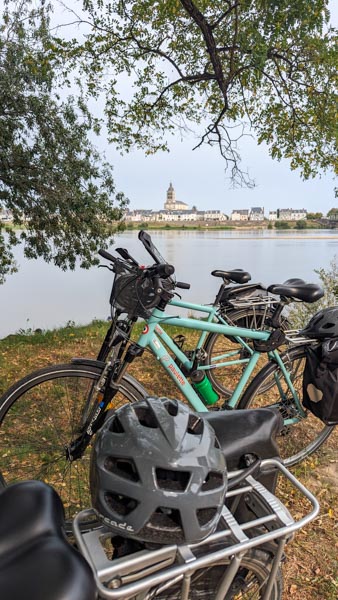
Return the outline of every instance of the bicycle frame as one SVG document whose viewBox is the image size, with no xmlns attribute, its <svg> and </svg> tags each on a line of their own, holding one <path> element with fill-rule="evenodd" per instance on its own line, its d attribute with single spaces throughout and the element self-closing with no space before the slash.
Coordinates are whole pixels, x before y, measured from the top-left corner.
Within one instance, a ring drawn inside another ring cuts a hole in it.
<svg viewBox="0 0 338 600">
<path fill-rule="evenodd" d="M 168 348 L 180 363 L 189 370 L 193 367 L 193 363 L 165 331 L 160 324 L 168 324 L 190 330 L 201 331 L 196 350 L 202 347 L 205 338 L 208 333 L 218 333 L 235 339 L 250 351 L 250 358 L 222 361 L 229 358 L 238 352 L 232 352 L 219 356 L 214 360 L 223 360 L 217 364 L 198 366 L 198 369 L 206 371 L 211 368 L 217 368 L 232 364 L 238 364 L 247 363 L 232 396 L 227 402 L 227 406 L 231 409 L 235 408 L 258 361 L 261 353 L 250 348 L 242 338 L 256 340 L 267 341 L 271 335 L 271 331 L 256 331 L 227 324 L 221 316 L 217 314 L 218 323 L 212 322 L 217 312 L 218 307 L 194 304 L 173 299 L 172 305 L 208 314 L 207 320 L 171 316 L 155 308 L 150 318 L 146 320 L 144 329 L 137 342 L 138 346 L 142 348 L 149 348 L 154 355 L 191 405 L 197 411 L 204 412 L 208 410 L 178 365 L 168 352 Z M 299 413 L 299 417 L 285 419 L 285 425 L 297 422 L 305 415 L 293 385 L 288 371 L 277 350 L 268 352 L 269 359 L 276 361 L 285 379 Z"/>
</svg>

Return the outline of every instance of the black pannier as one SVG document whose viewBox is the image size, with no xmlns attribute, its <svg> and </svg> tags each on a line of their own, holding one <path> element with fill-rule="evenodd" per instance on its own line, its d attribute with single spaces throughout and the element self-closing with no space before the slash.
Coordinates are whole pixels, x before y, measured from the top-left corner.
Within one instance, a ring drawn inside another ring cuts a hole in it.
<svg viewBox="0 0 338 600">
<path fill-rule="evenodd" d="M 338 424 L 338 338 L 327 340 L 316 346 L 308 347 L 306 351 L 307 355 L 303 379 L 303 406 L 328 425 L 334 425 Z"/>
</svg>

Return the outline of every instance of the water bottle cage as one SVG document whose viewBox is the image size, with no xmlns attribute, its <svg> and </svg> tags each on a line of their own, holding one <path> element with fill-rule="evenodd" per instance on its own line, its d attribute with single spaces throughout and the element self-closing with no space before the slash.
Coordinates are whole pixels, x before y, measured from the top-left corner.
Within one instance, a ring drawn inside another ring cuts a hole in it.
<svg viewBox="0 0 338 600">
<path fill-rule="evenodd" d="M 186 336 L 182 335 L 183 334 L 179 334 L 172 338 L 172 340 L 178 348 L 182 350 L 186 339 Z"/>
<path fill-rule="evenodd" d="M 272 332 L 268 340 L 263 341 L 259 340 L 253 340 L 253 344 L 255 351 L 264 353 L 272 351 L 281 346 L 285 341 L 285 334 L 279 329 Z"/>
</svg>

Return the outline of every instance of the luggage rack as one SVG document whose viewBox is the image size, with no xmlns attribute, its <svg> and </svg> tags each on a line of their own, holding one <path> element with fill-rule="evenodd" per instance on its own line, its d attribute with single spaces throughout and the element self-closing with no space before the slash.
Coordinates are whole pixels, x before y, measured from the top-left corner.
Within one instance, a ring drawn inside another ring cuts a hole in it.
<svg viewBox="0 0 338 600">
<path fill-rule="evenodd" d="M 264 308 L 267 310 L 273 305 L 277 304 L 281 301 L 275 297 L 268 295 L 269 294 L 263 295 L 255 294 L 251 293 L 251 295 L 244 296 L 236 298 L 229 298 L 228 302 L 234 308 L 246 308 L 249 306 Z"/>
<path fill-rule="evenodd" d="M 239 487 L 230 490 L 227 494 L 228 499 L 239 499 L 244 495 L 246 502 L 261 506 L 263 510 L 263 516 L 240 524 L 227 507 L 223 508 L 220 524 L 216 532 L 201 542 L 195 544 L 162 546 L 154 550 L 143 550 L 112 560 L 108 557 L 104 547 L 105 542 L 112 537 L 112 531 L 104 526 L 84 532 L 81 528 L 81 522 L 95 518 L 95 512 L 91 509 L 80 512 L 74 519 L 73 530 L 79 548 L 93 569 L 97 584 L 99 597 L 108 599 L 131 598 L 143 592 L 142 598 L 149 600 L 173 585 L 181 582 L 181 600 L 188 600 L 192 574 L 197 570 L 228 560 L 215 600 L 222 600 L 228 591 L 246 552 L 250 549 L 278 540 L 277 548 L 266 585 L 263 600 L 269 600 L 282 556 L 285 543 L 289 540 L 293 533 L 314 519 L 319 511 L 319 505 L 316 499 L 278 460 L 268 459 L 261 462 L 261 472 L 278 469 L 289 481 L 311 504 L 311 508 L 301 519 L 294 519 L 281 501 L 251 476 L 246 477 Z M 241 470 L 229 474 L 230 479 L 243 473 Z"/>
</svg>

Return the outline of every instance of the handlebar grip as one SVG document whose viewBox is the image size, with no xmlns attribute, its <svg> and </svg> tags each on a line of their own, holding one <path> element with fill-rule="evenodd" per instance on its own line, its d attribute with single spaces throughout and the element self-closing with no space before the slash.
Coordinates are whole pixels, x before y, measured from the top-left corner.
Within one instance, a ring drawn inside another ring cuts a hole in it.
<svg viewBox="0 0 338 600">
<path fill-rule="evenodd" d="M 178 280 L 175 284 L 175 287 L 178 288 L 183 289 L 187 289 L 187 290 L 191 288 L 190 284 L 183 282 L 178 282 Z"/>
<path fill-rule="evenodd" d="M 154 265 L 145 269 L 144 274 L 145 277 L 149 277 L 150 278 L 155 277 L 165 279 L 169 278 L 175 271 L 175 267 L 167 263 L 162 263 L 160 264 Z"/>
<path fill-rule="evenodd" d="M 110 261 L 114 262 L 114 260 L 116 260 L 110 253 L 103 249 L 99 249 L 98 254 L 102 257 Z"/>
<path fill-rule="evenodd" d="M 174 266 L 169 264 L 159 264 L 156 270 L 158 275 L 158 276 L 164 279 L 169 278 L 173 273 L 174 275 L 175 270 Z"/>
</svg>

